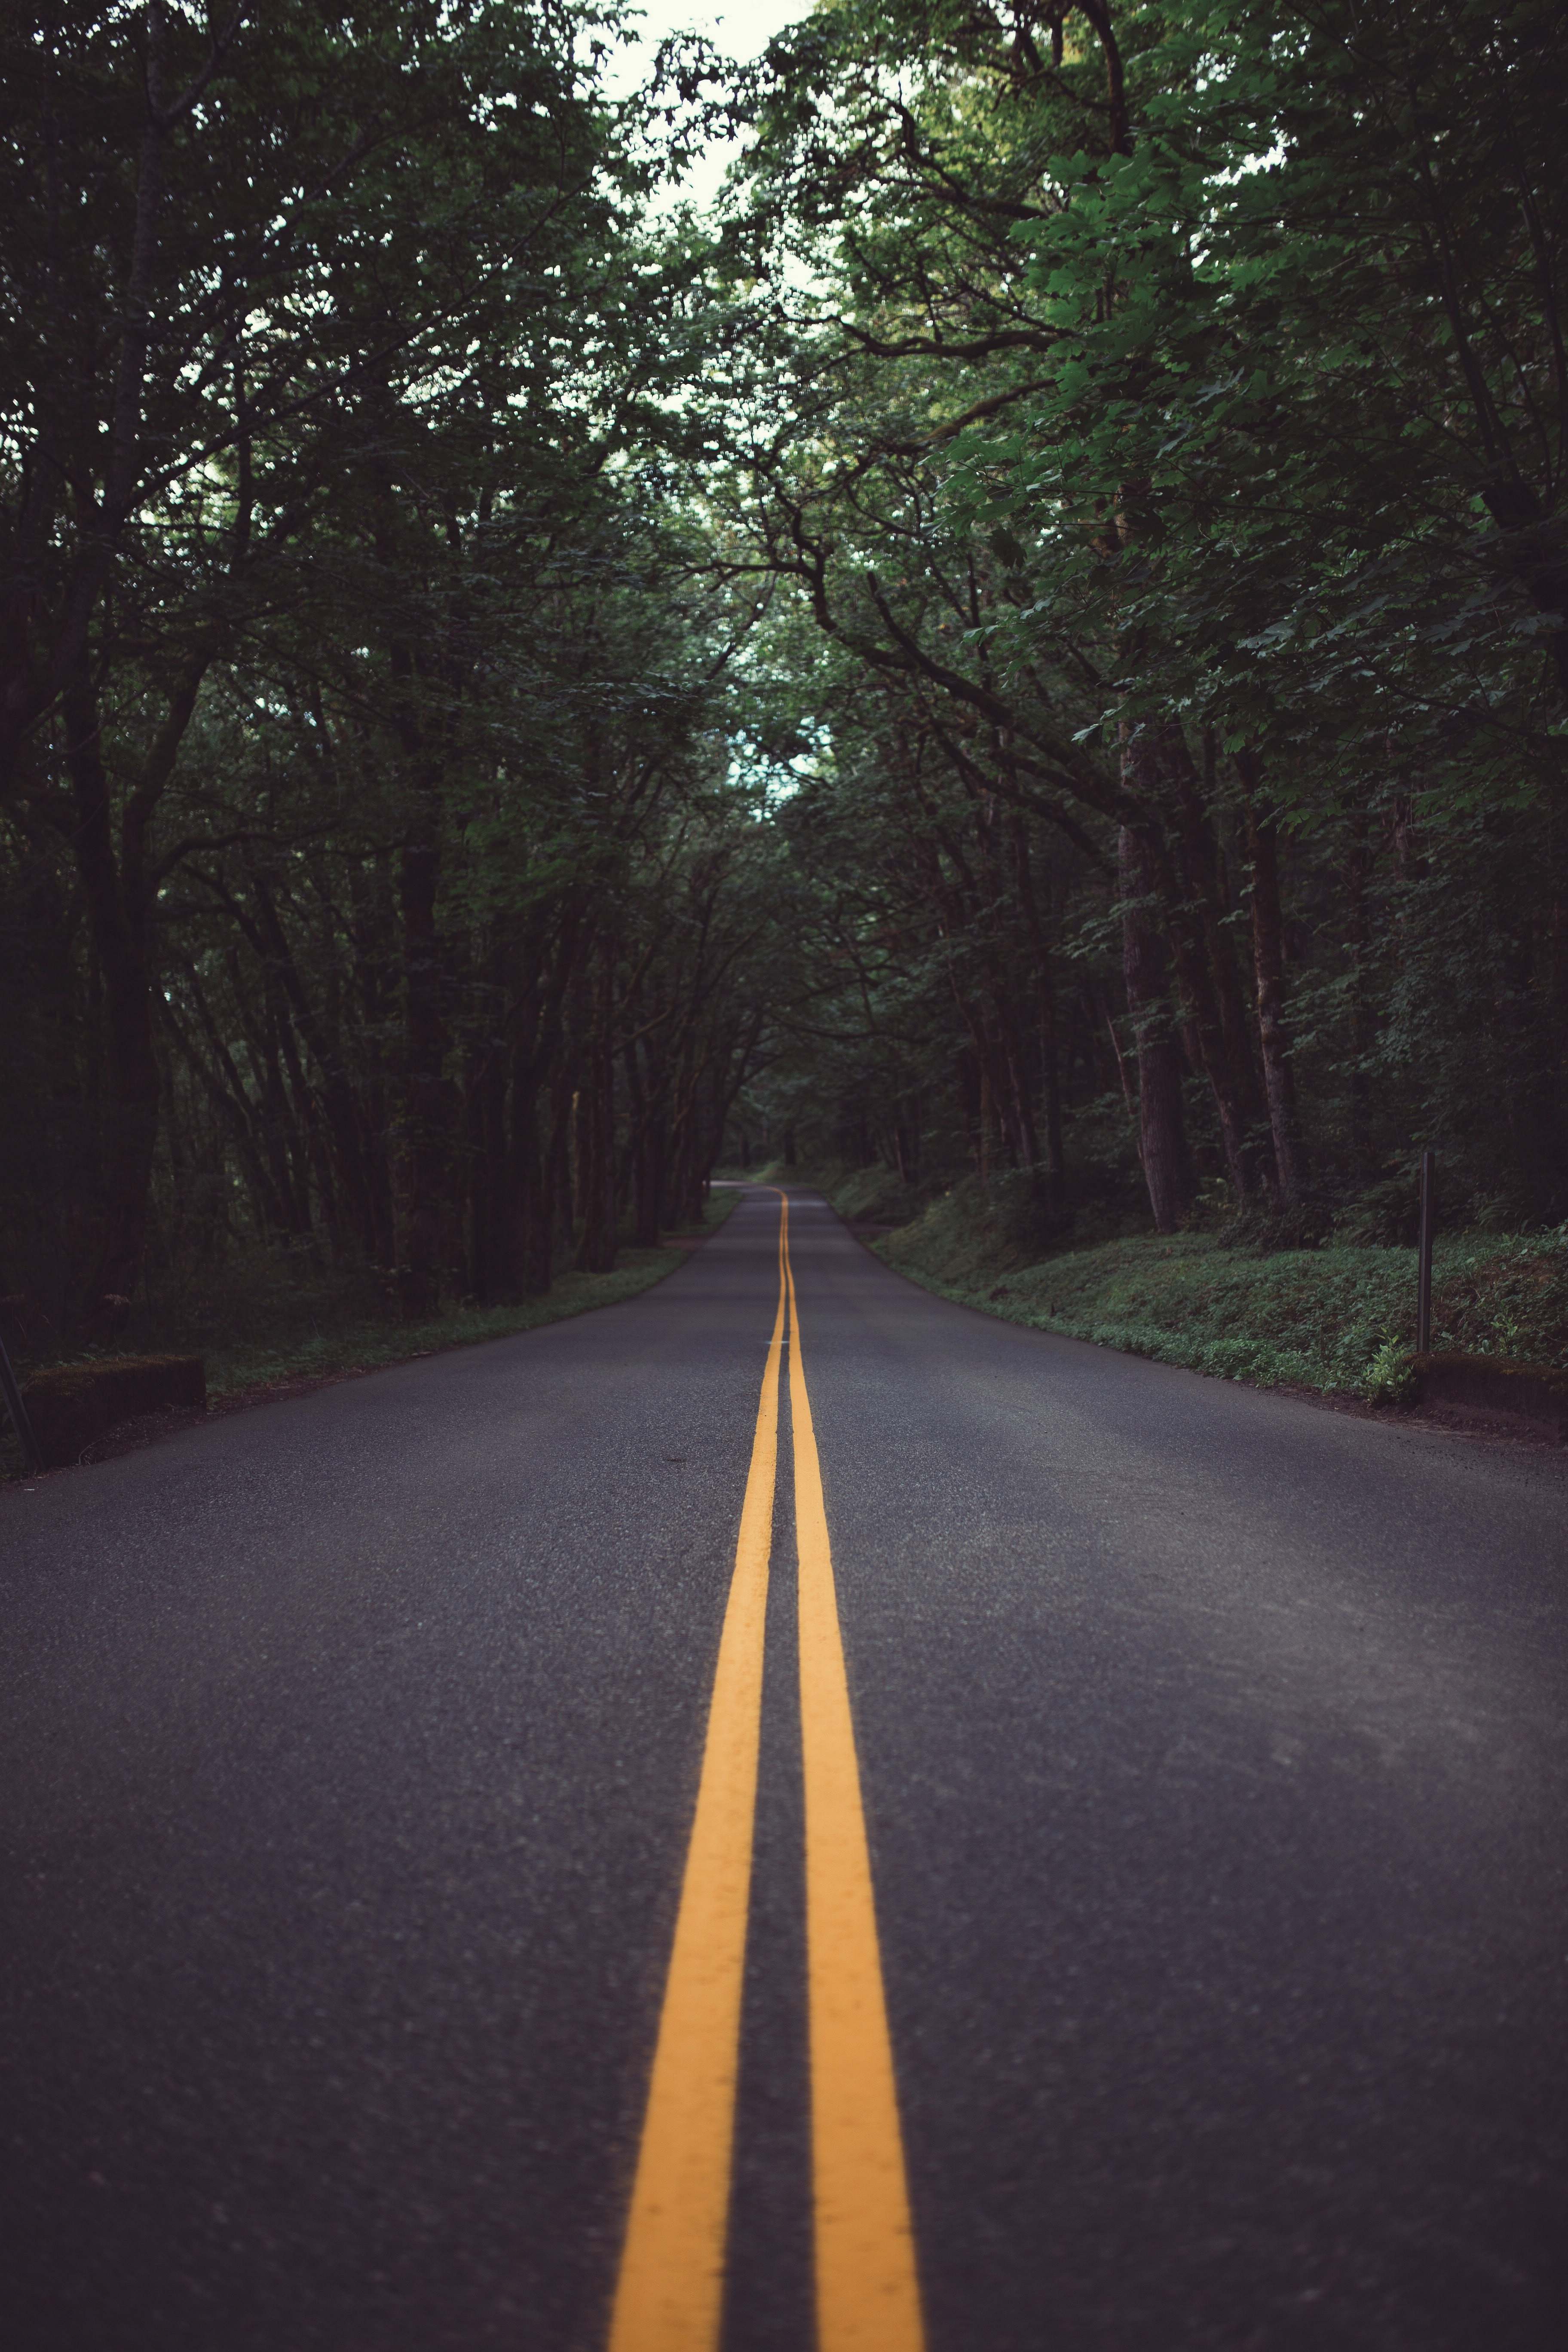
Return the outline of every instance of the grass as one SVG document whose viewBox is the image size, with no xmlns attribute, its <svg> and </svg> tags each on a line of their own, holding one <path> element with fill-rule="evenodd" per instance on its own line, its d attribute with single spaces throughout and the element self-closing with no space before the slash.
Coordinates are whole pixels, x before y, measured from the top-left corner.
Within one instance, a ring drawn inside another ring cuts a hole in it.
<svg viewBox="0 0 1568 2352">
<path fill-rule="evenodd" d="M 888 1263 L 942 1295 L 1016 1321 L 1234 1380 L 1391 1402 L 1405 1391 L 1415 1334 L 1416 1253 L 1412 1249 L 1341 1245 L 1267 1253 L 1227 1245 L 1221 1234 L 1134 1237 L 1018 1264 L 1016 1246 L 988 1241 L 982 1222 L 956 1191 L 877 1244 Z M 1458 1234 L 1440 1242 L 1434 1259 L 1433 1348 L 1568 1367 L 1568 1233 L 1540 1235 Z"/>
<path fill-rule="evenodd" d="M 346 1324 L 310 1338 L 278 1345 L 253 1342 L 216 1349 L 205 1358 L 209 1398 L 225 1398 L 300 1378 L 384 1368 L 437 1352 L 513 1335 L 634 1297 L 661 1280 L 685 1260 L 685 1251 L 664 1248 L 621 1251 L 615 1270 L 598 1275 L 570 1273 L 557 1277 L 547 1295 L 506 1306 L 458 1307 L 427 1321 L 392 1324 L 383 1319 Z"/>
</svg>

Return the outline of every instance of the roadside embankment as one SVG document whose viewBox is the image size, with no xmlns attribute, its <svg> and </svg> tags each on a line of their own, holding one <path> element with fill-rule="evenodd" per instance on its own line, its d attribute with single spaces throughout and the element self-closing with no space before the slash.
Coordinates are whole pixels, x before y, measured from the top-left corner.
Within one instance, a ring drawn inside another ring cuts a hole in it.
<svg viewBox="0 0 1568 2352">
<path fill-rule="evenodd" d="M 874 1244 L 887 1263 L 942 1295 L 1012 1320 L 1235 1380 L 1393 1402 L 1412 1394 L 1417 1261 L 1413 1249 L 1330 1244 L 1311 1249 L 1268 1251 L 1228 1245 L 1221 1234 L 1127 1237 L 1020 1264 L 1017 1243 L 987 1236 L 950 1194 Z M 1491 1357 L 1533 1366 L 1568 1368 L 1568 1231 L 1538 1235 L 1458 1234 L 1439 1242 L 1435 1261 L 1433 1349 L 1439 1354 Z"/>
<path fill-rule="evenodd" d="M 1227 1378 L 1394 1402 L 1409 1392 L 1415 1331 L 1415 1253 L 1409 1250 L 1343 1246 L 1262 1254 L 1232 1249 L 1205 1234 L 1123 1239 L 1009 1270 L 992 1282 L 969 1267 L 956 1282 L 921 1240 L 923 1219 L 889 1234 L 877 1245 L 888 1263 L 944 1295 L 1014 1320 Z M 1436 1252 L 1434 1285 L 1434 1349 L 1561 1367 L 1568 1362 L 1568 1237 L 1466 1236 L 1447 1241 Z"/>
</svg>

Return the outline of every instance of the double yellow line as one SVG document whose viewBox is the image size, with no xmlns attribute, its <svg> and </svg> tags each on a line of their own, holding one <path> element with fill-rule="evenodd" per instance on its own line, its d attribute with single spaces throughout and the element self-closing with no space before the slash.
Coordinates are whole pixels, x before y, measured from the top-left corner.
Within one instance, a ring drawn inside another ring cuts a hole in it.
<svg viewBox="0 0 1568 2352">
<path fill-rule="evenodd" d="M 778 1296 L 710 1705 L 703 1763 L 610 2332 L 609 2352 L 717 2352 L 721 2321 L 761 1719 L 765 1621 L 776 1466 L 780 1373 L 787 1301 L 798 1582 L 800 1696 L 805 1790 L 806 1923 L 815 2260 L 818 2352 L 921 2352 L 923 2338 L 867 1838 L 818 1456 L 805 1373 L 788 1240 L 788 1199 L 781 1193 Z"/>
</svg>

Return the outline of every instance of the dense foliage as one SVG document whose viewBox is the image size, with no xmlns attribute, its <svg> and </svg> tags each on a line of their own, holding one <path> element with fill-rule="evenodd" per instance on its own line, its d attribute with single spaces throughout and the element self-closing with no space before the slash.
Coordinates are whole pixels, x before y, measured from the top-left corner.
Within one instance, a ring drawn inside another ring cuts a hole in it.
<svg viewBox="0 0 1568 2352">
<path fill-rule="evenodd" d="M 443 1288 L 484 1299 L 546 1287 L 560 1264 L 606 1267 L 629 1175 L 639 1234 L 693 1208 L 756 1024 L 744 974 L 757 940 L 754 825 L 729 774 L 719 707 L 738 614 L 656 476 L 682 358 L 679 241 L 656 253 L 639 226 L 656 167 L 632 110 L 604 100 L 588 16 L 500 1 L 206 12 L 149 2 L 13 13 L 5 30 L 5 322 L 0 382 L 6 546 L 4 994 L 8 1118 L 3 1183 L 6 1259 L 56 1328 L 113 1336 L 153 1257 L 210 1259 L 257 1235 L 379 1267 L 408 1316 L 427 1315 Z"/>
<path fill-rule="evenodd" d="M 821 730 L 788 824 L 846 978 L 836 1066 L 841 1150 L 870 1133 L 901 1170 L 932 1144 L 944 1163 L 1029 1171 L 1046 1204 L 1113 1194 L 1134 1139 L 1156 1224 L 1183 1222 L 1203 1186 L 1298 1231 L 1384 1213 L 1363 1197 L 1391 1174 L 1395 1223 L 1414 1149 L 1442 1147 L 1452 1205 L 1531 1223 L 1568 1213 L 1563 737 L 1568 601 L 1562 477 L 1568 417 L 1561 303 L 1568 196 L 1559 156 L 1565 41 L 1555 10 L 1306 4 L 1279 6 L 837 7 L 779 47 L 761 89 L 749 205 L 736 207 L 729 250 L 754 326 L 739 367 L 753 429 L 730 478 L 732 525 L 799 585 L 826 644 L 798 711 Z"/>
<path fill-rule="evenodd" d="M 1414 1150 L 1439 1144 L 1451 1212 L 1526 1228 L 1568 1218 L 1568 587 L 1563 30 L 1546 2 L 1287 0 L 821 5 L 748 69 L 678 42 L 629 100 L 605 94 L 613 11 L 524 0 L 288 0 L 261 13 L 201 0 L 63 0 L 9 12 L 0 37 L 0 1289 L 25 1296 L 38 1345 L 115 1339 L 148 1279 L 259 1248 L 363 1267 L 405 1316 L 535 1293 L 693 1213 L 715 1158 L 762 1138 L 889 1166 L 910 1195 L 965 1172 L 1038 1244 L 1224 1210 L 1260 1236 L 1401 1238 Z M 740 132 L 741 158 L 711 220 L 667 203 L 685 155 L 715 120 Z"/>
</svg>

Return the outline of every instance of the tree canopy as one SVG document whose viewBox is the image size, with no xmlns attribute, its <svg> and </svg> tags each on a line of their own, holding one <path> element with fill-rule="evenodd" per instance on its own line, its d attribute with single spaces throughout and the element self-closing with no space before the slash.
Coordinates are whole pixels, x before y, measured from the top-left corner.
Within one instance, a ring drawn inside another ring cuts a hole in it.
<svg viewBox="0 0 1568 2352">
<path fill-rule="evenodd" d="M 1534 1226 L 1568 1217 L 1568 544 L 1563 30 L 1546 2 L 1287 0 L 818 5 L 748 66 L 677 38 L 626 97 L 607 79 L 616 9 L 495 0 L 247 7 L 202 0 L 68 0 L 9 12 L 0 42 L 0 1289 L 27 1295 L 61 1339 L 116 1340 L 152 1271 L 260 1245 L 363 1265 L 404 1312 L 525 1294 L 692 1213 L 713 1165 L 758 1143 L 886 1161 L 911 1189 L 970 1172 L 1042 1244 L 1222 1212 L 1278 1236 L 1400 1230 L 1412 1152 L 1437 1139 L 1468 1214 Z M 680 170 L 716 128 L 738 142 L 717 207 L 682 205 Z"/>
</svg>

